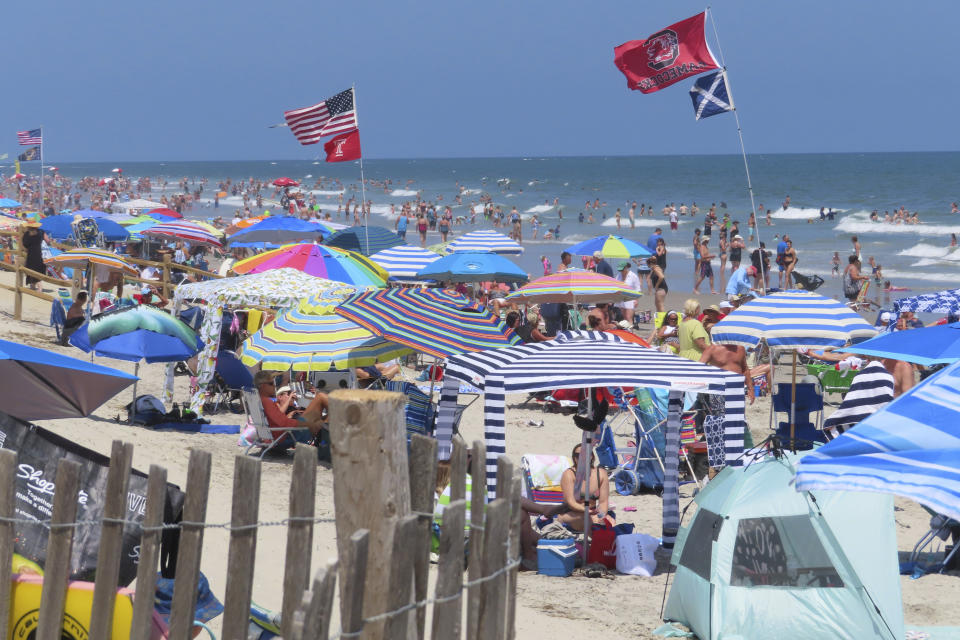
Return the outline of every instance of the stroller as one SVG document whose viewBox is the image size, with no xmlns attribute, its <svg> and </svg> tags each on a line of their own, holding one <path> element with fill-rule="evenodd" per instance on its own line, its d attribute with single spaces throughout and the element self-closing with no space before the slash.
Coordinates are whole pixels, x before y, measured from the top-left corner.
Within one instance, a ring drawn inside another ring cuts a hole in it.
<svg viewBox="0 0 960 640">
<path fill-rule="evenodd" d="M 824 283 L 824 279 L 821 277 L 816 275 L 806 276 L 800 274 L 796 272 L 792 272 L 792 277 L 795 282 L 798 289 L 802 289 L 808 291 L 814 291 Z"/>
</svg>

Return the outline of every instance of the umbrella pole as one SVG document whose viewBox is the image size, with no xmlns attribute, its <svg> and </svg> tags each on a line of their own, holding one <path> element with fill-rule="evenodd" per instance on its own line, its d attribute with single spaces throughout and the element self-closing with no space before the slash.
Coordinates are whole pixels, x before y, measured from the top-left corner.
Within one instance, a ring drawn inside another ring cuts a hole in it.
<svg viewBox="0 0 960 640">
<path fill-rule="evenodd" d="M 131 410 L 128 414 L 128 421 L 130 420 L 130 416 L 135 412 L 136 406 L 135 406 L 137 395 L 137 387 L 139 379 L 139 361 L 135 363 L 135 380 L 133 384 L 133 400 L 131 406 Z"/>
<path fill-rule="evenodd" d="M 770 405 L 769 422 L 768 428 L 773 431 L 774 427 L 774 409 L 772 396 L 775 389 L 775 367 L 774 360 L 772 356 L 772 351 L 768 348 L 768 353 L 770 368 L 770 373 L 768 387 L 768 392 L 771 397 Z M 758 364 L 761 364 L 759 357 L 758 359 Z"/>
<path fill-rule="evenodd" d="M 582 468 L 586 469 L 584 476 L 583 491 L 584 520 L 583 527 L 584 534 L 583 547 L 583 565 L 585 568 L 588 562 L 591 532 L 591 523 L 589 506 L 590 490 L 590 475 L 591 471 L 590 462 L 592 458 L 592 434 L 585 431 L 583 435 L 581 450 L 581 459 L 579 462 Z M 588 414 L 593 417 L 593 397 L 592 388 L 586 388 L 588 394 L 587 403 Z"/>
<path fill-rule="evenodd" d="M 790 424 L 791 451 L 796 454 L 795 429 L 795 415 L 796 393 L 796 383 L 797 352 L 794 348 L 792 358 L 792 372 L 791 395 Z"/>
</svg>

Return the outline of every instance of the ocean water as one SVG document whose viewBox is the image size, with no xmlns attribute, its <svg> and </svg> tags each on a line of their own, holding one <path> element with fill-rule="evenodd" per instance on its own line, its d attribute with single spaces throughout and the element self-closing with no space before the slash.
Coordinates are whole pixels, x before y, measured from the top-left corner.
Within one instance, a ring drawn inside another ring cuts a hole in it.
<svg viewBox="0 0 960 640">
<path fill-rule="evenodd" d="M 485 192 L 508 213 L 513 206 L 523 213 L 525 254 L 516 260 L 534 276 L 542 274 L 539 257 L 545 254 L 555 266 L 564 247 L 602 233 L 615 233 L 644 242 L 656 226 L 664 228 L 669 253 L 667 274 L 672 290 L 692 289 L 691 237 L 712 202 L 717 204 L 718 216 L 728 211 L 745 238 L 750 205 L 742 159 L 739 155 L 723 156 L 556 157 L 365 160 L 364 178 L 391 185 L 367 188 L 366 197 L 374 202 L 372 221 L 392 228 L 389 210 L 417 197 L 453 205 L 454 215 L 469 217 L 470 206 Z M 799 254 L 797 273 L 819 275 L 827 279 L 820 292 L 838 297 L 840 290 L 839 279 L 831 279 L 831 257 L 836 250 L 845 266 L 853 235 L 859 236 L 865 266 L 870 255 L 882 265 L 884 278 L 917 292 L 960 286 L 960 251 L 949 246 L 951 233 L 960 234 L 960 214 L 950 214 L 952 202 L 960 200 L 960 153 L 798 154 L 754 155 L 749 158 L 756 202 L 773 211 L 771 227 L 760 217 L 759 236 L 773 250 L 778 235 L 789 234 Z M 321 207 L 335 213 L 338 197 L 359 196 L 360 170 L 358 163 L 329 164 L 313 160 L 275 161 L 249 161 L 120 163 L 128 177 L 167 178 L 169 194 L 181 178 L 210 180 L 204 195 L 212 196 L 216 183 L 225 179 L 293 177 L 314 192 Z M 869 212 L 898 209 L 901 205 L 920 214 L 920 225 L 894 225 L 869 221 Z M 107 176 L 116 163 L 57 163 L 61 174 L 71 177 Z M 696 220 L 681 217 L 679 230 L 672 232 L 660 210 L 668 203 L 691 205 L 695 201 L 702 211 Z M 240 198 L 223 199 L 217 209 L 208 198 L 186 214 L 197 219 L 230 214 Z M 626 214 L 632 201 L 652 206 L 656 214 L 637 219 L 632 229 Z M 605 203 L 594 211 L 595 223 L 577 222 L 586 201 Z M 840 212 L 833 222 L 819 222 L 819 207 L 831 207 Z M 540 239 L 532 240 L 529 219 L 535 213 L 541 221 Z M 543 232 L 560 224 L 561 242 L 542 240 Z M 618 232 L 613 212 L 619 207 L 623 215 Z M 781 204 L 788 194 L 792 204 L 784 211 Z M 486 226 L 479 215 L 476 229 Z M 463 204 L 453 203 L 458 191 Z M 455 234 L 471 228 L 454 227 Z M 431 233 L 430 243 L 440 238 Z M 320 186 L 311 186 L 323 176 Z"/>
</svg>

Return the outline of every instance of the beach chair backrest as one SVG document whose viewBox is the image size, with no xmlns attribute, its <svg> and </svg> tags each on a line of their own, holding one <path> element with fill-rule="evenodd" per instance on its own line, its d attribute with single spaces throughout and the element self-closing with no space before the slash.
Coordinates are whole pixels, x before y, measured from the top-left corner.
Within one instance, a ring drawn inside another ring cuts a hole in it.
<svg viewBox="0 0 960 640">
<path fill-rule="evenodd" d="M 856 303 L 863 303 L 866 299 L 870 284 L 870 280 L 863 280 L 860 290 L 856 299 Z"/>
<path fill-rule="evenodd" d="M 264 412 L 259 393 L 255 388 L 246 388 L 242 390 L 243 404 L 247 414 L 249 421 L 255 428 L 259 439 L 266 442 L 272 441 L 273 436 L 271 432 Z"/>
<path fill-rule="evenodd" d="M 218 354 L 217 364 L 215 370 L 221 377 L 228 388 L 233 389 L 253 388 L 253 377 L 249 371 L 234 353 L 228 350 L 221 350 Z"/>
<path fill-rule="evenodd" d="M 664 323 L 667 312 L 657 312 L 654 319 L 654 325 L 655 329 L 659 329 Z M 683 314 L 678 312 L 678 321 L 683 321 Z"/>
<path fill-rule="evenodd" d="M 521 462 L 528 498 L 542 504 L 559 504 L 563 502 L 563 495 L 560 485 L 560 480 L 564 471 L 572 466 L 571 460 L 565 456 L 538 454 L 526 454 L 521 457 Z"/>
</svg>

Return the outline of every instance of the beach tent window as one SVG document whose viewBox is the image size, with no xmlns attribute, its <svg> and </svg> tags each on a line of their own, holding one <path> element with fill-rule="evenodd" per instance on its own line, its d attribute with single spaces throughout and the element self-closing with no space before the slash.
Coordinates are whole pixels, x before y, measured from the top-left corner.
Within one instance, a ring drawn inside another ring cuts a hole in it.
<svg viewBox="0 0 960 640">
<path fill-rule="evenodd" d="M 738 524 L 733 555 L 730 584 L 734 586 L 753 587 L 791 587 L 842 588 L 844 584 L 830 559 L 808 516 L 798 516 L 743 518 Z"/>
<path fill-rule="evenodd" d="M 724 518 L 706 509 L 701 509 L 697 514 L 680 558 L 679 564 L 689 569 L 706 580 L 709 580 L 712 563 L 712 557 L 713 543 L 718 539 Z"/>
</svg>

